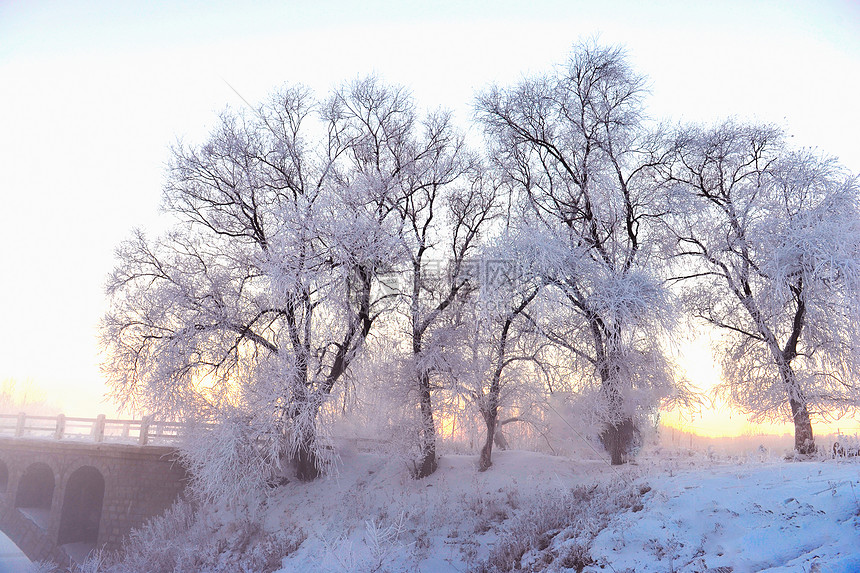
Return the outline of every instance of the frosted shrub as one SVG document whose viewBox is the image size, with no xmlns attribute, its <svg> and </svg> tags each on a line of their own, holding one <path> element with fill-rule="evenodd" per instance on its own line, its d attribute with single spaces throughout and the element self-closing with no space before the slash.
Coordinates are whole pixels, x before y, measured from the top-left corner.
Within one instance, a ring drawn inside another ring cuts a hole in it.
<svg viewBox="0 0 860 573">
<path fill-rule="evenodd" d="M 347 573 L 357 573 L 385 571 L 390 571 L 394 560 L 401 558 L 410 548 L 400 540 L 406 530 L 406 515 L 402 512 L 397 519 L 386 525 L 374 519 L 366 520 L 364 536 L 362 543 L 357 545 L 343 538 L 337 539 L 334 543 L 324 542 L 325 553 L 319 564 L 320 571 L 335 571 Z"/>
<path fill-rule="evenodd" d="M 126 544 L 120 562 L 102 570 L 106 573 L 139 573 L 145 571 L 151 573 L 243 572 L 254 573 L 272 572 L 280 568 L 283 557 L 295 550 L 305 539 L 300 532 L 264 532 L 259 524 L 246 517 L 229 514 L 223 522 L 212 506 L 204 506 L 196 510 L 189 502 L 179 501 L 162 516 L 150 520 L 144 527 L 132 532 Z"/>
<path fill-rule="evenodd" d="M 648 489 L 641 489 L 619 482 L 608 484 L 576 487 L 571 490 L 544 490 L 531 506 L 517 515 L 507 534 L 501 538 L 487 560 L 473 569 L 474 573 L 506 572 L 526 568 L 531 571 L 545 570 L 560 556 L 559 565 L 578 570 L 591 562 L 589 551 L 591 541 L 607 524 L 612 516 L 627 509 L 641 510 L 640 498 Z"/>
<path fill-rule="evenodd" d="M 248 499 L 265 490 L 266 480 L 273 475 L 279 466 L 277 449 L 265 446 L 269 441 L 260 441 L 260 430 L 243 418 L 236 417 L 222 421 L 210 430 L 191 432 L 184 439 L 181 450 L 182 459 L 192 478 L 190 484 L 193 492 L 206 501 L 225 500 L 229 503 L 254 501 Z"/>
</svg>

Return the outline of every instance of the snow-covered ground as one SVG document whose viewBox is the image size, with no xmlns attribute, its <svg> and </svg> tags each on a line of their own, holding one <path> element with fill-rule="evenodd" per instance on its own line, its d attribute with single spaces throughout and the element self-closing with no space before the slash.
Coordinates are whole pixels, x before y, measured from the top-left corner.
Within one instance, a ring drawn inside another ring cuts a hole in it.
<svg viewBox="0 0 860 573">
<path fill-rule="evenodd" d="M 787 461 L 765 453 L 731 458 L 689 453 L 644 452 L 638 463 L 612 469 L 600 460 L 579 460 L 521 451 L 496 452 L 494 465 L 487 473 L 476 472 L 476 456 L 445 455 L 435 475 L 420 481 L 410 479 L 405 466 L 370 453 L 343 453 L 339 475 L 308 483 L 291 482 L 279 488 L 269 500 L 264 513 L 266 530 L 287 532 L 304 542 L 283 560 L 281 572 L 312 571 L 446 571 L 541 570 L 740 573 L 745 571 L 850 573 L 860 571 L 860 463 L 854 460 Z"/>
<path fill-rule="evenodd" d="M 477 455 L 442 455 L 437 473 L 421 480 L 412 480 L 405 463 L 387 455 L 340 448 L 339 473 L 307 483 L 292 480 L 269 490 L 262 507 L 238 496 L 198 508 L 182 502 L 131 537 L 123 563 L 87 569 L 92 572 L 133 573 L 168 570 L 177 573 L 290 572 L 417 572 L 572 571 L 592 573 L 740 573 L 766 571 L 772 573 L 860 573 L 860 458 L 783 459 L 783 448 L 769 450 L 763 445 L 744 454 L 685 451 L 652 445 L 632 463 L 612 468 L 593 449 L 571 458 L 524 451 L 497 451 L 490 471 L 477 472 Z"/>
<path fill-rule="evenodd" d="M 19 573 L 23 571 L 27 571 L 30 562 L 20 549 L 5 535 L 0 532 L 0 573 Z"/>
<path fill-rule="evenodd" d="M 344 455 L 339 477 L 306 484 L 290 482 L 269 504 L 267 529 L 298 526 L 309 536 L 298 550 L 284 560 L 284 572 L 303 571 L 464 571 L 486 559 L 516 515 L 542 501 L 550 503 L 573 486 L 606 479 L 607 467 L 600 461 L 572 462 L 568 459 L 529 452 L 498 452 L 493 468 L 485 473 L 476 472 L 476 456 L 454 455 L 443 456 L 436 474 L 419 481 L 411 479 L 405 466 L 371 454 Z"/>
<path fill-rule="evenodd" d="M 651 489 L 642 499 L 643 510 L 620 513 L 595 539 L 591 547 L 591 556 L 598 563 L 611 564 L 614 571 L 741 572 L 834 572 L 857 573 L 860 566 L 860 464 L 831 462 L 779 462 L 720 465 L 649 477 L 647 481 Z M 585 570 L 600 571 L 596 566 Z"/>
</svg>

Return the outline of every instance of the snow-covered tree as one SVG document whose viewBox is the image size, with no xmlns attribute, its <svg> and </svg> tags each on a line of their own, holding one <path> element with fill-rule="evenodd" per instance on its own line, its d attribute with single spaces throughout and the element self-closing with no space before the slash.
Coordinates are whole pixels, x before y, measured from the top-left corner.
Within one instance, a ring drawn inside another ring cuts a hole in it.
<svg viewBox="0 0 860 573">
<path fill-rule="evenodd" d="M 501 424 L 523 420 L 518 415 L 500 421 L 499 414 L 503 406 L 523 407 L 522 398 L 542 396 L 542 388 L 538 388 L 540 376 L 534 374 L 540 371 L 541 350 L 548 342 L 534 330 L 525 313 L 544 287 L 543 276 L 535 264 L 541 259 L 534 242 L 510 228 L 483 248 L 478 259 L 473 261 L 472 270 L 478 289 L 474 296 L 464 304 L 460 314 L 464 326 L 460 349 L 466 365 L 459 375 L 461 385 L 475 402 L 486 427 L 485 440 L 480 452 L 479 471 L 486 471 L 492 464 L 492 451 L 494 443 L 507 443 L 501 432 Z"/>
<path fill-rule="evenodd" d="M 402 219 L 401 242 L 409 256 L 400 270 L 401 282 L 392 286 L 402 302 L 400 308 L 406 317 L 411 367 L 417 392 L 419 409 L 419 459 L 414 461 L 413 474 L 419 478 L 432 474 L 437 469 L 436 434 L 431 381 L 434 373 L 438 373 L 445 340 L 446 318 L 452 311 L 456 300 L 468 296 L 475 287 L 467 262 L 478 246 L 479 240 L 497 213 L 498 186 L 487 179 L 483 168 L 473 155 L 463 148 L 462 139 L 452 128 L 449 115 L 433 116 L 426 126 L 420 154 L 416 155 L 414 171 L 404 181 L 396 206 L 397 213 Z"/>
<path fill-rule="evenodd" d="M 815 451 L 811 416 L 837 414 L 860 404 L 860 363 L 860 212 L 857 181 L 831 159 L 821 157 L 808 150 L 792 150 L 785 145 L 783 134 L 775 127 L 729 122 L 712 128 L 682 127 L 676 137 L 676 156 L 667 171 L 667 179 L 675 186 L 674 231 L 683 265 L 678 272 L 686 285 L 686 303 L 694 315 L 721 330 L 724 335 L 723 390 L 735 404 L 760 417 L 791 419 L 795 427 L 795 448 L 800 454 Z"/>
<path fill-rule="evenodd" d="M 398 311 L 406 327 L 408 375 L 413 377 L 419 412 L 419 459 L 413 461 L 413 475 L 419 478 L 432 474 L 436 468 L 436 430 L 432 397 L 431 377 L 438 364 L 440 345 L 432 342 L 433 332 L 458 295 L 463 297 L 469 289 L 464 262 L 476 246 L 481 233 L 493 217 L 498 188 L 485 180 L 483 168 L 474 155 L 465 148 L 462 137 L 454 127 L 450 113 L 437 111 L 420 118 L 407 92 L 383 87 L 373 80 L 354 84 L 350 97 L 336 95 L 334 107 L 349 127 L 344 132 L 355 140 L 353 151 L 360 176 L 374 183 L 381 192 L 376 198 L 385 215 L 397 223 L 390 228 L 396 244 L 389 248 L 395 260 L 379 283 L 382 298 Z"/>
<path fill-rule="evenodd" d="M 387 172 L 373 167 L 379 141 L 379 125 L 357 122 L 344 109 L 345 102 L 363 101 L 366 81 L 349 86 L 321 105 L 302 86 L 285 89 L 252 113 L 225 112 L 205 144 L 175 146 L 164 192 L 164 207 L 176 219 L 174 229 L 153 241 L 139 231 L 117 249 L 119 263 L 106 284 L 111 304 L 100 329 L 106 357 L 103 366 L 114 396 L 123 405 L 178 417 L 222 421 L 251 427 L 262 454 L 272 468 L 285 453 L 296 461 L 299 479 L 313 479 L 323 463 L 317 438 L 317 414 L 335 385 L 341 380 L 383 306 L 372 294 L 375 277 L 395 262 L 399 246 L 398 221 L 390 225 Z M 395 121 L 386 101 L 375 101 L 364 111 Z"/>
<path fill-rule="evenodd" d="M 664 160 L 659 138 L 646 128 L 643 113 L 644 79 L 631 70 L 621 49 L 580 44 L 557 74 L 529 78 L 510 88 L 494 88 L 478 98 L 477 111 L 491 142 L 492 154 L 521 197 L 524 215 L 545 243 L 547 293 L 557 301 L 556 311 L 537 318 L 546 335 L 576 356 L 576 371 L 586 380 L 598 381 L 600 410 L 605 428 L 602 438 L 614 464 L 621 464 L 634 435 L 634 419 L 640 411 L 652 409 L 661 398 L 671 393 L 672 370 L 659 344 L 674 318 L 672 300 L 655 267 L 659 259 L 659 242 L 653 240 L 654 222 L 663 216 L 665 205 L 655 169 Z"/>
</svg>

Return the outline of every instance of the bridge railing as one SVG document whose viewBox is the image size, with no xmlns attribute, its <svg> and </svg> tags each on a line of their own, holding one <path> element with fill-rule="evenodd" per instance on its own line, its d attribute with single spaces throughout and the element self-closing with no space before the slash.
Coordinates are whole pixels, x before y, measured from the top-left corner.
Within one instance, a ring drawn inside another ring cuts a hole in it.
<svg viewBox="0 0 860 573">
<path fill-rule="evenodd" d="M 157 444 L 169 444 L 177 442 L 185 425 L 181 423 L 158 420 L 146 415 L 141 419 L 111 419 L 101 415 L 94 418 L 68 417 L 63 414 L 56 416 L 33 416 L 21 413 L 17 414 L 0 414 L 0 436 L 43 438 L 59 440 L 73 440 L 103 442 L 136 443 L 140 445 Z"/>
</svg>

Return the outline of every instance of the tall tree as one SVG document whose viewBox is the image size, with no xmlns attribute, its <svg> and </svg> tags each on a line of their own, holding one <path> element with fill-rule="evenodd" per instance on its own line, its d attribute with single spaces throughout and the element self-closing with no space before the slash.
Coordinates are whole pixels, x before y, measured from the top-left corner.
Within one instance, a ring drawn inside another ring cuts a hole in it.
<svg viewBox="0 0 860 573">
<path fill-rule="evenodd" d="M 342 102 L 363 98 L 359 83 L 321 105 L 302 87 L 287 88 L 253 113 L 224 113 L 205 144 L 175 147 L 164 192 L 164 207 L 177 221 L 173 230 L 152 242 L 140 231 L 118 248 L 119 263 L 106 285 L 111 303 L 100 330 L 107 357 L 103 365 L 114 395 L 122 404 L 179 417 L 218 419 L 237 411 L 271 446 L 265 455 L 273 465 L 285 453 L 295 459 L 300 480 L 317 477 L 321 464 L 316 422 L 318 412 L 367 337 L 380 308 L 372 294 L 374 277 L 396 259 L 398 233 L 390 233 L 386 182 L 378 172 L 367 172 L 367 140 L 376 136 L 371 125 L 358 125 L 341 112 Z M 387 117 L 386 101 L 378 101 L 369 111 Z"/>
<path fill-rule="evenodd" d="M 502 391 L 505 386 L 505 377 L 514 366 L 525 362 L 538 363 L 542 343 L 536 342 L 532 326 L 526 314 L 531 304 L 539 295 L 544 285 L 542 274 L 533 264 L 540 258 L 530 241 L 519 240 L 515 234 L 505 233 L 492 249 L 485 250 L 482 262 L 481 301 L 485 307 L 483 314 L 483 352 L 487 357 L 482 383 L 475 389 L 480 413 L 486 425 L 485 442 L 480 451 L 479 471 L 485 471 L 491 467 L 493 443 L 505 440 L 499 435 L 500 427 L 499 413 L 502 402 Z M 513 374 L 521 376 L 526 375 L 522 370 Z"/>
<path fill-rule="evenodd" d="M 646 128 L 643 116 L 644 79 L 632 71 L 621 48 L 577 45 L 566 66 L 555 75 L 534 77 L 508 89 L 495 88 L 478 98 L 477 112 L 490 138 L 494 156 L 512 183 L 519 189 L 532 224 L 545 239 L 545 255 L 553 259 L 544 280 L 559 296 L 559 313 L 544 318 L 545 333 L 579 357 L 578 371 L 585 377 L 597 377 L 605 427 L 602 438 L 614 464 L 621 464 L 633 438 L 635 412 L 656 402 L 671 384 L 671 375 L 657 341 L 672 319 L 670 297 L 655 269 L 659 243 L 652 240 L 653 222 L 663 216 L 665 204 L 655 174 L 663 158 L 659 139 Z"/>
<path fill-rule="evenodd" d="M 462 263 L 475 247 L 480 232 L 492 216 L 494 189 L 484 184 L 481 167 L 464 146 L 462 137 L 453 126 L 450 113 L 437 111 L 420 118 L 406 90 L 386 88 L 372 79 L 353 84 L 350 94 L 342 92 L 335 96 L 332 107 L 349 128 L 345 131 L 355 142 L 352 153 L 359 168 L 356 172 L 382 192 L 377 196 L 379 208 L 396 223 L 391 228 L 397 244 L 389 249 L 396 257 L 387 280 L 382 280 L 384 298 L 391 299 L 395 309 L 402 311 L 408 324 L 408 343 L 420 414 L 418 459 L 413 466 L 413 476 L 420 478 L 432 474 L 437 467 L 431 381 L 435 350 L 430 343 L 432 331 L 457 296 L 468 290 Z"/>
<path fill-rule="evenodd" d="M 441 345 L 433 341 L 434 331 L 443 326 L 457 298 L 467 297 L 475 286 L 466 263 L 478 246 L 479 240 L 497 214 L 498 186 L 487 180 L 481 164 L 463 148 L 462 139 L 452 128 L 449 114 L 431 116 L 425 127 L 424 136 L 414 163 L 414 170 L 404 179 L 396 209 L 403 222 L 401 239 L 408 256 L 401 270 L 404 279 L 399 286 L 399 294 L 404 303 L 401 308 L 407 315 L 409 344 L 420 412 L 419 433 L 419 459 L 414 462 L 413 474 L 417 479 L 428 476 L 437 470 L 436 434 L 431 381 L 436 369 Z"/>
<path fill-rule="evenodd" d="M 434 330 L 435 345 L 441 347 L 439 362 L 445 365 L 440 373 L 445 391 L 458 406 L 457 413 L 464 426 L 472 425 L 475 411 L 467 406 L 474 406 L 486 428 L 485 440 L 480 454 L 479 471 L 486 471 L 492 464 L 493 443 L 507 444 L 500 427 L 504 424 L 527 420 L 518 414 L 500 422 L 499 413 L 504 408 L 525 408 L 543 398 L 542 388 L 538 390 L 533 367 L 539 363 L 541 351 L 548 342 L 535 332 L 525 313 L 542 288 L 541 275 L 535 272 L 531 263 L 535 260 L 535 245 L 522 241 L 509 232 L 495 239 L 485 242 L 472 258 L 465 260 L 470 291 L 467 296 L 457 296 L 442 324 Z"/>
<path fill-rule="evenodd" d="M 696 316 L 721 330 L 724 335 L 723 390 L 736 404 L 759 416 L 786 417 L 794 422 L 796 451 L 805 454 L 815 450 L 811 418 L 815 414 L 837 413 L 859 405 L 860 391 L 856 382 L 860 373 L 860 217 L 857 181 L 834 162 L 806 150 L 794 151 L 786 147 L 783 134 L 775 127 L 727 122 L 713 128 L 683 127 L 678 130 L 674 160 L 667 169 L 667 180 L 675 185 L 674 231 L 683 265 L 678 276 L 686 281 L 686 302 Z"/>
</svg>

